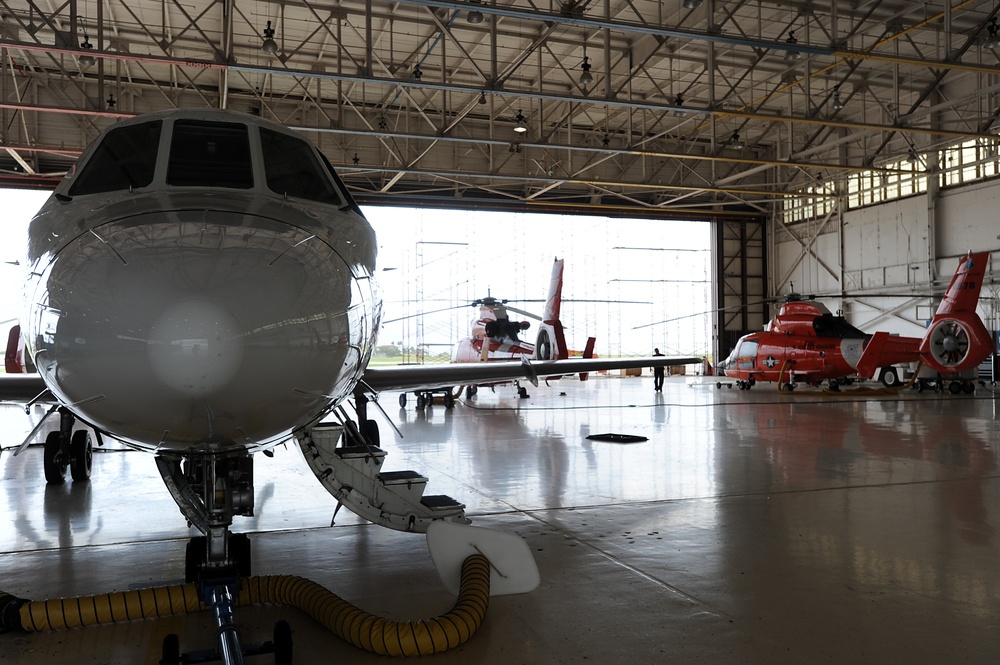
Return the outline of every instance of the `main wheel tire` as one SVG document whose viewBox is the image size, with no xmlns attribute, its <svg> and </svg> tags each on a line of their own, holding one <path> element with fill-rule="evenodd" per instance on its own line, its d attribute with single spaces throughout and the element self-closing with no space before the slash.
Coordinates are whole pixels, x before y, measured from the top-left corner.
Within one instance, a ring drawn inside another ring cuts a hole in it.
<svg viewBox="0 0 1000 665">
<path fill-rule="evenodd" d="M 951 381 L 949 384 L 949 392 L 953 395 L 959 394 L 962 390 L 962 384 L 956 381 Z"/>
<path fill-rule="evenodd" d="M 890 366 L 882 369 L 880 380 L 885 387 L 896 387 L 899 383 L 899 378 L 895 367 Z"/>
<path fill-rule="evenodd" d="M 181 665 L 179 642 L 179 638 L 177 634 L 171 633 L 164 638 L 162 646 L 162 656 L 159 665 Z"/>
<path fill-rule="evenodd" d="M 405 408 L 405 407 L 407 403 L 407 394 L 404 392 L 399 395 L 398 401 L 399 405 L 401 408 Z"/>
<path fill-rule="evenodd" d="M 425 408 L 425 399 L 423 394 L 418 394 L 416 398 L 416 407 L 418 410 Z"/>
<path fill-rule="evenodd" d="M 280 620 L 275 623 L 273 634 L 274 656 L 274 661 L 275 665 L 292 665 L 293 649 L 292 634 L 290 626 L 288 622 L 284 620 Z"/>
<path fill-rule="evenodd" d="M 67 465 L 61 452 L 61 436 L 59 431 L 49 432 L 46 438 L 44 445 L 43 460 L 44 474 L 47 483 L 54 484 L 65 482 L 65 477 Z"/>
<path fill-rule="evenodd" d="M 378 425 L 376 421 L 372 419 L 369 419 L 364 422 L 364 429 L 362 433 L 371 445 L 379 448 L 380 442 L 380 433 Z"/>
<path fill-rule="evenodd" d="M 962 389 L 965 394 L 974 394 L 975 390 L 975 383 L 971 381 L 968 381 L 963 383 Z"/>
<path fill-rule="evenodd" d="M 85 481 L 90 479 L 92 470 L 93 450 L 90 433 L 86 430 L 76 430 L 72 436 L 70 446 L 70 468 L 73 481 Z"/>
<path fill-rule="evenodd" d="M 455 400 L 453 395 L 451 391 L 444 394 L 444 404 L 447 409 L 453 408 L 455 404 Z"/>
</svg>

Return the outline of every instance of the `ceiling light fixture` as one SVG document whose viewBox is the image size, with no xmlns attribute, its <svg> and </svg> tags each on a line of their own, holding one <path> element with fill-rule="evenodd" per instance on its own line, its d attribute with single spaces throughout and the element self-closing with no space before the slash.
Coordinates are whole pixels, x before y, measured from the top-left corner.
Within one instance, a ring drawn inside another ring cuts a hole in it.
<svg viewBox="0 0 1000 665">
<path fill-rule="evenodd" d="M 412 73 L 412 78 L 417 81 L 421 80 L 423 73 L 418 63 L 414 67 Z"/>
<path fill-rule="evenodd" d="M 1000 27 L 996 16 L 992 17 L 988 26 L 988 36 L 984 44 L 984 48 L 991 50 L 1000 48 Z"/>
<path fill-rule="evenodd" d="M 831 106 L 834 111 L 839 111 L 843 109 L 844 105 L 841 99 L 840 94 L 839 86 L 834 88 L 833 93 L 832 104 Z"/>
<path fill-rule="evenodd" d="M 480 99 L 479 97 L 478 104 L 483 105 L 487 104 L 487 100 L 484 92 L 481 92 Z"/>
<path fill-rule="evenodd" d="M 79 56 L 78 61 L 81 68 L 86 69 L 93 67 L 96 63 L 96 58 L 88 53 Z M 87 34 L 84 32 L 84 39 L 80 46 L 87 51 L 94 49 L 92 45 L 89 41 Z"/>
<path fill-rule="evenodd" d="M 701 6 L 703 0 L 684 0 L 682 4 L 683 8 L 690 10 L 696 9 Z"/>
<path fill-rule="evenodd" d="M 917 155 L 915 150 L 911 148 L 908 153 L 907 160 L 908 163 L 913 164 L 917 161 Z"/>
<path fill-rule="evenodd" d="M 473 24 L 478 24 L 484 22 L 484 15 L 477 9 L 468 11 L 466 17 L 467 22 Z M 468 0 L 469 4 L 476 5 L 481 4 L 481 0 Z"/>
<path fill-rule="evenodd" d="M 740 134 L 738 132 L 734 132 L 730 140 L 730 147 L 737 150 L 743 150 L 744 146 L 741 140 Z"/>
<path fill-rule="evenodd" d="M 272 27 L 272 21 L 268 20 L 264 29 L 263 30 L 263 41 L 261 45 L 261 50 L 266 53 L 273 54 L 277 52 L 278 47 L 274 39 L 275 31 Z"/>
<path fill-rule="evenodd" d="M 515 117 L 515 122 L 514 131 L 518 133 L 523 133 L 527 132 L 526 119 L 521 110 L 519 110 Z"/>
<path fill-rule="evenodd" d="M 787 50 L 784 57 L 785 61 L 790 62 L 798 60 L 801 54 L 796 50 Z M 798 41 L 795 35 L 794 31 L 790 31 L 787 39 L 786 40 L 786 45 L 793 46 L 797 45 Z"/>
<path fill-rule="evenodd" d="M 594 82 L 594 78 L 590 71 L 592 66 L 589 62 L 589 58 L 585 54 L 581 66 L 582 72 L 580 78 L 580 83 L 583 85 L 587 85 Z"/>
<path fill-rule="evenodd" d="M 108 99 L 106 100 L 107 108 L 111 110 L 115 109 L 116 101 L 113 96 L 113 95 L 109 95 Z"/>
</svg>

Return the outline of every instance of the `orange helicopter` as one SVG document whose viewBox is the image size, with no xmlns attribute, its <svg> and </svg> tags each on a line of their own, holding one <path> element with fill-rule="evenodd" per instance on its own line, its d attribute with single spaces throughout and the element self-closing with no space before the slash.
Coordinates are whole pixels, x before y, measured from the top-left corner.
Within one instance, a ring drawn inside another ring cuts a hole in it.
<svg viewBox="0 0 1000 665">
<path fill-rule="evenodd" d="M 948 288 L 923 338 L 896 336 L 887 332 L 865 333 L 852 326 L 841 316 L 836 316 L 820 303 L 800 301 L 786 302 L 764 330 L 742 336 L 722 366 L 725 376 L 734 378 L 739 389 L 748 390 L 758 382 L 778 382 L 782 390 L 793 390 L 797 381 L 817 385 L 826 380 L 832 390 L 837 390 L 844 379 L 856 375 L 872 379 L 878 373 L 883 384 L 890 387 L 901 381 L 895 365 L 919 362 L 945 379 L 952 393 L 975 391 L 975 382 L 962 377 L 962 373 L 977 367 L 994 351 L 994 344 L 990 333 L 976 311 L 989 252 L 970 253 L 961 258 Z M 919 380 L 916 387 L 923 390 L 927 382 Z"/>
</svg>

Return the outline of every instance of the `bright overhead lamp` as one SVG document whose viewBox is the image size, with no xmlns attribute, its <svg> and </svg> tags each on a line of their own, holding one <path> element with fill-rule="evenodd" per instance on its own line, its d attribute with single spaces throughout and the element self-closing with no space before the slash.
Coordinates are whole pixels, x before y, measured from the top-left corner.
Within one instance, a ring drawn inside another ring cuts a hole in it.
<svg viewBox="0 0 1000 665">
<path fill-rule="evenodd" d="M 264 29 L 263 30 L 263 41 L 261 45 L 261 50 L 266 53 L 273 54 L 277 52 L 278 47 L 274 39 L 275 31 L 272 27 L 272 21 L 268 20 Z"/>
<path fill-rule="evenodd" d="M 839 86 L 834 88 L 832 101 L 831 108 L 835 111 L 839 111 L 843 109 L 844 105 L 841 99 L 840 94 Z"/>
<path fill-rule="evenodd" d="M 988 35 L 986 40 L 984 43 L 984 48 L 991 50 L 1000 48 L 1000 27 L 996 16 L 992 17 L 988 26 Z"/>
<path fill-rule="evenodd" d="M 478 24 L 484 22 L 484 15 L 477 9 L 468 11 L 466 17 L 467 22 L 473 24 Z M 476 5 L 481 4 L 481 0 L 469 0 L 469 4 Z"/>
<path fill-rule="evenodd" d="M 86 69 L 93 67 L 96 63 L 96 58 L 92 55 L 88 53 L 78 56 L 78 61 L 81 68 Z M 92 45 L 89 41 L 87 34 L 84 32 L 84 39 L 80 46 L 87 51 L 94 49 Z"/>
<path fill-rule="evenodd" d="M 740 134 L 738 132 L 734 132 L 731 138 L 729 143 L 731 148 L 738 150 L 743 150 L 744 146 L 741 140 Z"/>
<path fill-rule="evenodd" d="M 580 84 L 587 85 L 593 83 L 594 79 L 590 71 L 592 66 L 589 62 L 589 58 L 585 55 L 581 66 L 582 72 L 580 78 Z"/>
<path fill-rule="evenodd" d="M 515 122 L 514 131 L 518 133 L 523 133 L 527 132 L 526 119 L 520 109 L 515 116 Z"/>
<path fill-rule="evenodd" d="M 684 0 L 681 6 L 685 9 L 691 10 L 696 9 L 701 6 L 703 0 Z"/>
<path fill-rule="evenodd" d="M 801 54 L 796 50 L 787 50 L 783 59 L 788 62 L 792 62 L 798 60 Z M 785 43 L 790 46 L 794 46 L 799 42 L 795 36 L 794 31 L 790 31 Z"/>
</svg>

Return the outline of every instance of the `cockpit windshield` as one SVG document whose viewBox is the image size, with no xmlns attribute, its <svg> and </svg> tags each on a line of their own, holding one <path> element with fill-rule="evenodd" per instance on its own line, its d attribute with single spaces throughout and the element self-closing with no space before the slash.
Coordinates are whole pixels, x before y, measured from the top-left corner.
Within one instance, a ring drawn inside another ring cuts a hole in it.
<svg viewBox="0 0 1000 665">
<path fill-rule="evenodd" d="M 169 149 L 162 177 L 168 187 L 216 187 L 247 190 L 254 188 L 256 183 L 265 182 L 268 189 L 279 196 L 297 198 L 335 206 L 343 206 L 344 196 L 338 188 L 339 182 L 333 169 L 304 139 L 265 127 L 259 128 L 263 174 L 258 173 L 255 181 L 252 141 L 255 125 L 236 122 L 222 122 L 193 119 L 178 119 L 173 123 Z M 150 186 L 156 177 L 160 137 L 165 128 L 162 120 L 126 125 L 109 131 L 73 179 L 68 195 L 73 196 L 118 191 L 127 191 Z"/>
<path fill-rule="evenodd" d="M 150 185 L 154 176 L 158 146 L 163 122 L 158 120 L 149 122 L 121 127 L 110 131 L 97 147 L 84 167 L 75 177 L 67 195 L 74 196 L 140 188 Z"/>
<path fill-rule="evenodd" d="M 323 166 L 317 158 L 310 144 L 302 139 L 265 128 L 261 128 L 260 132 L 267 186 L 273 193 L 334 205 L 341 205 L 341 199 Z"/>
<path fill-rule="evenodd" d="M 250 145 L 247 124 L 208 122 L 193 120 L 179 120 L 174 123 L 166 180 L 168 185 L 179 186 L 222 187 L 240 189 L 253 188 L 253 175 Z"/>
</svg>

